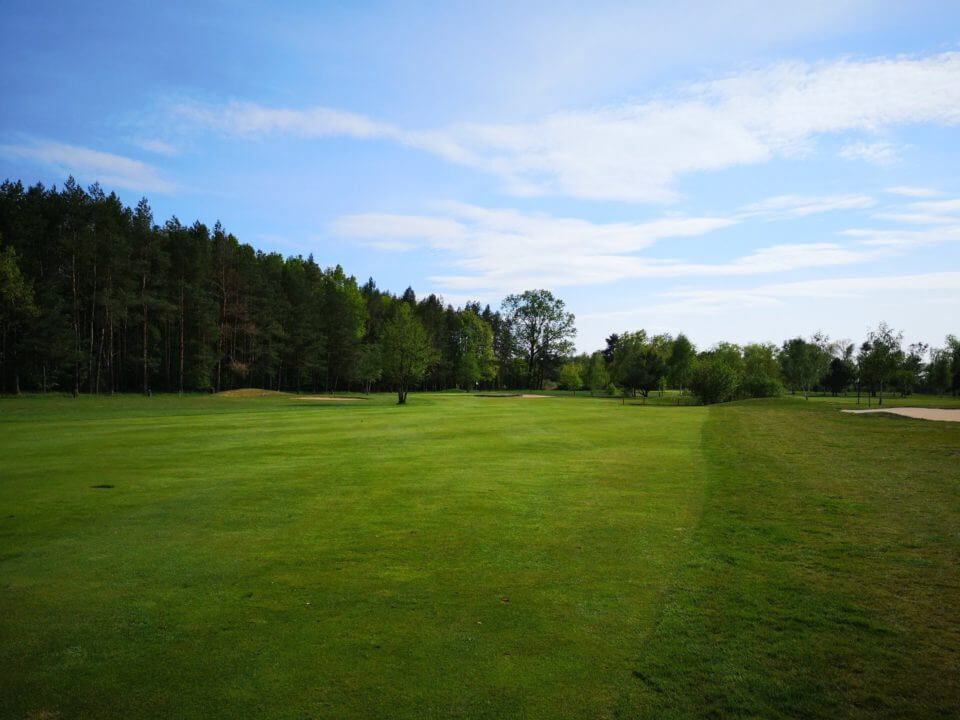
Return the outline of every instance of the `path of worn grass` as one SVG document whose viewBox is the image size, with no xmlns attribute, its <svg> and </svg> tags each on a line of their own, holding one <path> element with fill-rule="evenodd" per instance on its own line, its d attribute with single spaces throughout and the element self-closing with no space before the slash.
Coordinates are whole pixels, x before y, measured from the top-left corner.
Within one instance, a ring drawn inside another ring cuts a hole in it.
<svg viewBox="0 0 960 720">
<path fill-rule="evenodd" d="M 174 398 L 34 399 L 0 401 L 0 716 L 24 717 L 45 712 L 72 717 L 338 717 L 600 717 L 631 713 L 637 698 L 634 658 L 656 620 L 660 594 L 683 556 L 701 510 L 707 477 L 699 449 L 706 408 L 647 409 L 575 402 L 417 395 L 406 408 L 394 407 L 389 397 L 344 405 L 275 399 Z"/>
<path fill-rule="evenodd" d="M 643 717 L 866 718 L 958 717 L 960 691 L 960 429 L 955 424 L 882 416 L 844 416 L 826 403 L 759 401 L 714 407 L 704 428 L 703 447 L 712 477 L 703 515 L 681 572 L 672 581 L 657 629 L 640 650 L 636 670 L 645 690 L 637 705 Z"/>
</svg>

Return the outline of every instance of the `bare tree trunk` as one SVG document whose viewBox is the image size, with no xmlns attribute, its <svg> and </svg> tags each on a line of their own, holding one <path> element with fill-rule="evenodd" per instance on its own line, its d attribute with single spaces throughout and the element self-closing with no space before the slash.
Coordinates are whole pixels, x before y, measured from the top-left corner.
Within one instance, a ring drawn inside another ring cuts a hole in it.
<svg viewBox="0 0 960 720">
<path fill-rule="evenodd" d="M 72 306 L 73 312 L 74 348 L 74 378 L 73 397 L 77 397 L 79 393 L 80 341 L 79 316 L 77 283 L 76 270 L 76 254 L 74 250 L 71 257 Z"/>
<path fill-rule="evenodd" d="M 6 388 L 6 344 L 7 332 L 6 328 L 0 325 L 0 395 L 2 395 Z"/>
<path fill-rule="evenodd" d="M 6 375 L 5 371 L 6 349 L 6 342 L 7 332 L 6 328 L 0 323 L 0 395 L 2 395 L 6 387 Z"/>
<path fill-rule="evenodd" d="M 142 362 L 143 366 L 143 391 L 144 395 L 149 395 L 148 358 L 147 348 L 148 340 L 148 310 L 145 293 L 146 281 L 146 275 L 145 272 L 142 276 L 141 298 L 143 302 L 143 334 L 142 332 L 143 346 Z"/>
<path fill-rule="evenodd" d="M 179 297 L 180 303 L 180 316 L 179 349 L 179 392 L 182 394 L 184 390 L 184 353 L 185 347 L 184 332 L 184 297 L 183 280 L 181 276 Z"/>
<path fill-rule="evenodd" d="M 97 356 L 97 362 L 95 384 L 95 393 L 99 396 L 100 388 L 100 383 L 102 363 L 105 329 L 101 327 L 101 333 Z"/>
<path fill-rule="evenodd" d="M 109 332 L 107 366 L 110 388 L 110 395 L 114 394 L 116 389 L 116 385 L 114 363 L 114 355 L 115 351 L 114 344 L 114 327 L 112 314 L 108 307 L 107 323 Z"/>
<path fill-rule="evenodd" d="M 221 259 L 221 276 L 220 280 L 221 300 L 221 315 L 219 332 L 218 337 L 217 377 L 216 390 L 218 393 L 221 389 L 221 374 L 227 311 L 227 302 L 226 273 L 222 257 Z"/>
<path fill-rule="evenodd" d="M 164 365 L 165 387 L 168 392 L 172 389 L 171 373 L 171 358 L 172 354 L 171 347 L 171 334 L 169 317 L 165 317 L 164 322 Z"/>
<path fill-rule="evenodd" d="M 90 308 L 91 312 L 90 319 L 90 328 L 88 358 L 88 392 L 93 392 L 94 375 L 93 368 L 93 354 L 95 335 L 96 302 L 97 280 L 97 267 L 96 262 L 94 259 L 93 272 L 93 288 L 91 296 Z"/>
</svg>

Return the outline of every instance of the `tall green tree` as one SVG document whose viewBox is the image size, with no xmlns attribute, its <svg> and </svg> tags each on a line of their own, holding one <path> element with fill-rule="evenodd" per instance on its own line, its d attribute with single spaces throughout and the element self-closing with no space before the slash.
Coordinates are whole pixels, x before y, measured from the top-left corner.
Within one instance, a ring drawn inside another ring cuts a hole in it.
<svg viewBox="0 0 960 720">
<path fill-rule="evenodd" d="M 927 388 L 935 394 L 940 395 L 951 389 L 952 381 L 952 354 L 948 348 L 935 348 L 930 350 L 930 360 L 926 372 L 926 380 Z"/>
<path fill-rule="evenodd" d="M 596 351 L 591 356 L 587 367 L 586 380 L 586 385 L 592 394 L 598 391 L 602 391 L 606 389 L 610 383 L 609 374 L 607 370 L 607 364 L 602 351 Z"/>
<path fill-rule="evenodd" d="M 960 394 L 960 339 L 951 334 L 946 336 L 945 341 L 945 350 L 948 351 L 950 356 L 951 388 L 954 395 Z"/>
<path fill-rule="evenodd" d="M 678 388 L 681 396 L 688 383 L 696 357 L 696 349 L 684 333 L 679 333 L 672 343 L 667 363 L 668 367 L 668 378 L 674 386 Z"/>
<path fill-rule="evenodd" d="M 856 375 L 856 369 L 853 363 L 845 357 L 834 357 L 831 361 L 826 375 L 824 376 L 823 381 L 825 388 L 835 396 L 846 391 L 855 379 Z"/>
<path fill-rule="evenodd" d="M 37 315 L 32 288 L 21 273 L 14 248 L 10 246 L 0 248 L 0 383 L 5 382 L 8 372 L 12 377 L 12 392 L 18 395 L 20 391 L 19 373 L 17 365 L 17 350 L 18 344 L 14 336 L 29 320 Z M 0 385 L 0 392 L 5 389 Z"/>
<path fill-rule="evenodd" d="M 422 323 L 415 317 L 409 303 L 401 302 L 396 307 L 394 316 L 384 328 L 381 345 L 383 376 L 386 380 L 394 385 L 398 396 L 398 404 L 405 404 L 410 386 L 420 381 L 434 358 L 434 351 Z"/>
<path fill-rule="evenodd" d="M 563 364 L 560 369 L 559 378 L 559 382 L 561 387 L 575 392 L 581 388 L 583 384 L 582 375 L 582 365 L 574 359 Z"/>
<path fill-rule="evenodd" d="M 903 357 L 901 346 L 902 342 L 902 332 L 895 331 L 882 321 L 877 328 L 868 333 L 868 338 L 862 347 L 859 362 L 861 373 L 872 394 L 875 390 L 879 392 L 879 404 L 882 405 L 884 387 L 895 377 Z"/>
<path fill-rule="evenodd" d="M 364 333 L 365 311 L 365 302 L 354 277 L 346 275 L 339 265 L 324 272 L 321 281 L 321 318 L 320 326 L 324 341 L 325 389 L 336 390 L 340 380 L 350 377 L 357 350 Z"/>
<path fill-rule="evenodd" d="M 512 337 L 512 346 L 523 354 L 527 369 L 527 385 L 533 389 L 541 389 L 546 373 L 573 349 L 572 341 L 576 334 L 574 315 L 566 311 L 564 302 L 547 290 L 540 289 L 512 295 L 504 299 L 502 309 Z"/>
<path fill-rule="evenodd" d="M 771 344 L 748 344 L 743 347 L 743 378 L 741 382 L 741 391 L 744 396 L 757 398 L 772 397 L 782 394 L 783 389 L 780 366 L 777 356 L 777 347 Z"/>
<path fill-rule="evenodd" d="M 153 215 L 146 198 L 142 198 L 136 208 L 133 218 L 133 268 L 137 280 L 138 290 L 136 302 L 141 330 L 140 345 L 142 364 L 142 388 L 144 395 L 151 392 L 151 375 L 160 365 L 158 343 L 160 332 L 160 324 L 164 319 L 164 315 L 170 308 L 161 289 L 167 269 L 169 258 L 157 228 L 153 224 Z"/>
<path fill-rule="evenodd" d="M 926 368 L 923 358 L 929 353 L 929 345 L 922 343 L 914 343 L 909 346 L 908 351 L 902 354 L 900 361 L 892 379 L 892 383 L 903 397 L 910 395 L 922 384 Z"/>
<path fill-rule="evenodd" d="M 456 315 L 455 331 L 453 336 L 455 349 L 455 384 L 462 389 L 472 389 L 479 383 L 492 381 L 496 375 L 496 360 L 494 352 L 494 339 L 492 327 L 480 317 L 475 308 L 465 308 Z"/>
<path fill-rule="evenodd" d="M 743 363 L 738 346 L 727 344 L 721 344 L 713 349 L 699 354 L 695 363 L 690 382 L 691 389 L 704 405 L 728 401 L 735 398 L 743 376 Z"/>
<path fill-rule="evenodd" d="M 668 368 L 668 343 L 666 338 L 662 336 L 648 338 L 644 330 L 633 332 L 626 332 L 620 335 L 613 357 L 611 368 L 611 374 L 617 384 L 628 391 L 634 396 L 639 392 L 646 398 L 651 391 L 657 389 Z"/>
<path fill-rule="evenodd" d="M 799 390 L 803 392 L 805 398 L 809 399 L 809 394 L 829 366 L 829 357 L 823 347 L 818 341 L 819 336 L 809 342 L 800 336 L 784 342 L 778 355 L 784 380 L 792 392 Z"/>
<path fill-rule="evenodd" d="M 383 372 L 382 358 L 379 344 L 363 344 L 358 349 L 353 371 L 353 378 L 363 384 L 365 393 L 369 394 L 373 383 L 379 380 Z"/>
</svg>

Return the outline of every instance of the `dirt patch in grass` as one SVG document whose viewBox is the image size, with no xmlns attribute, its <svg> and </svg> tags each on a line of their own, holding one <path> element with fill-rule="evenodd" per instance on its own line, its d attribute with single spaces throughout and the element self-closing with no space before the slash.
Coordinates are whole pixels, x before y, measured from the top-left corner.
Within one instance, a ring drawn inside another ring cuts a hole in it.
<svg viewBox="0 0 960 720">
<path fill-rule="evenodd" d="M 845 409 L 841 412 L 855 414 L 878 413 L 884 413 L 900 415 L 906 417 L 918 419 L 953 422 L 960 422 L 960 409 L 947 409 L 912 407 L 896 407 L 892 408 L 882 408 L 857 410 Z"/>
<path fill-rule="evenodd" d="M 216 394 L 217 397 L 234 398 L 247 398 L 276 397 L 285 396 L 289 393 L 255 388 L 243 388 L 232 390 L 224 391 Z"/>
</svg>

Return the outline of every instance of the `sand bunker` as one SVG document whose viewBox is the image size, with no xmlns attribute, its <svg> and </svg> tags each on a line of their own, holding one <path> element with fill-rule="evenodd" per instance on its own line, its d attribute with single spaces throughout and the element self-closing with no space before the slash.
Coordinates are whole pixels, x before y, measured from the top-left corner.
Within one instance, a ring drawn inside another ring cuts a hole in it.
<svg viewBox="0 0 960 720">
<path fill-rule="evenodd" d="M 960 409 L 944 409 L 912 407 L 897 407 L 893 408 L 886 408 L 855 410 L 845 409 L 841 412 L 854 414 L 877 413 L 884 413 L 900 415 L 911 418 L 929 420 L 952 422 L 960 422 Z"/>
<path fill-rule="evenodd" d="M 477 394 L 476 397 L 497 398 L 524 398 L 528 399 L 541 398 L 551 398 L 556 396 L 540 394 Z"/>
<path fill-rule="evenodd" d="M 254 388 L 243 388 L 234 390 L 224 391 L 216 394 L 217 397 L 234 398 L 246 398 L 275 397 L 284 396 L 288 393 L 269 390 Z"/>
<path fill-rule="evenodd" d="M 363 401 L 367 398 L 334 396 L 293 396 L 289 399 L 294 400 L 323 401 L 335 401 L 339 402 L 348 401 L 346 402 Z"/>
</svg>

